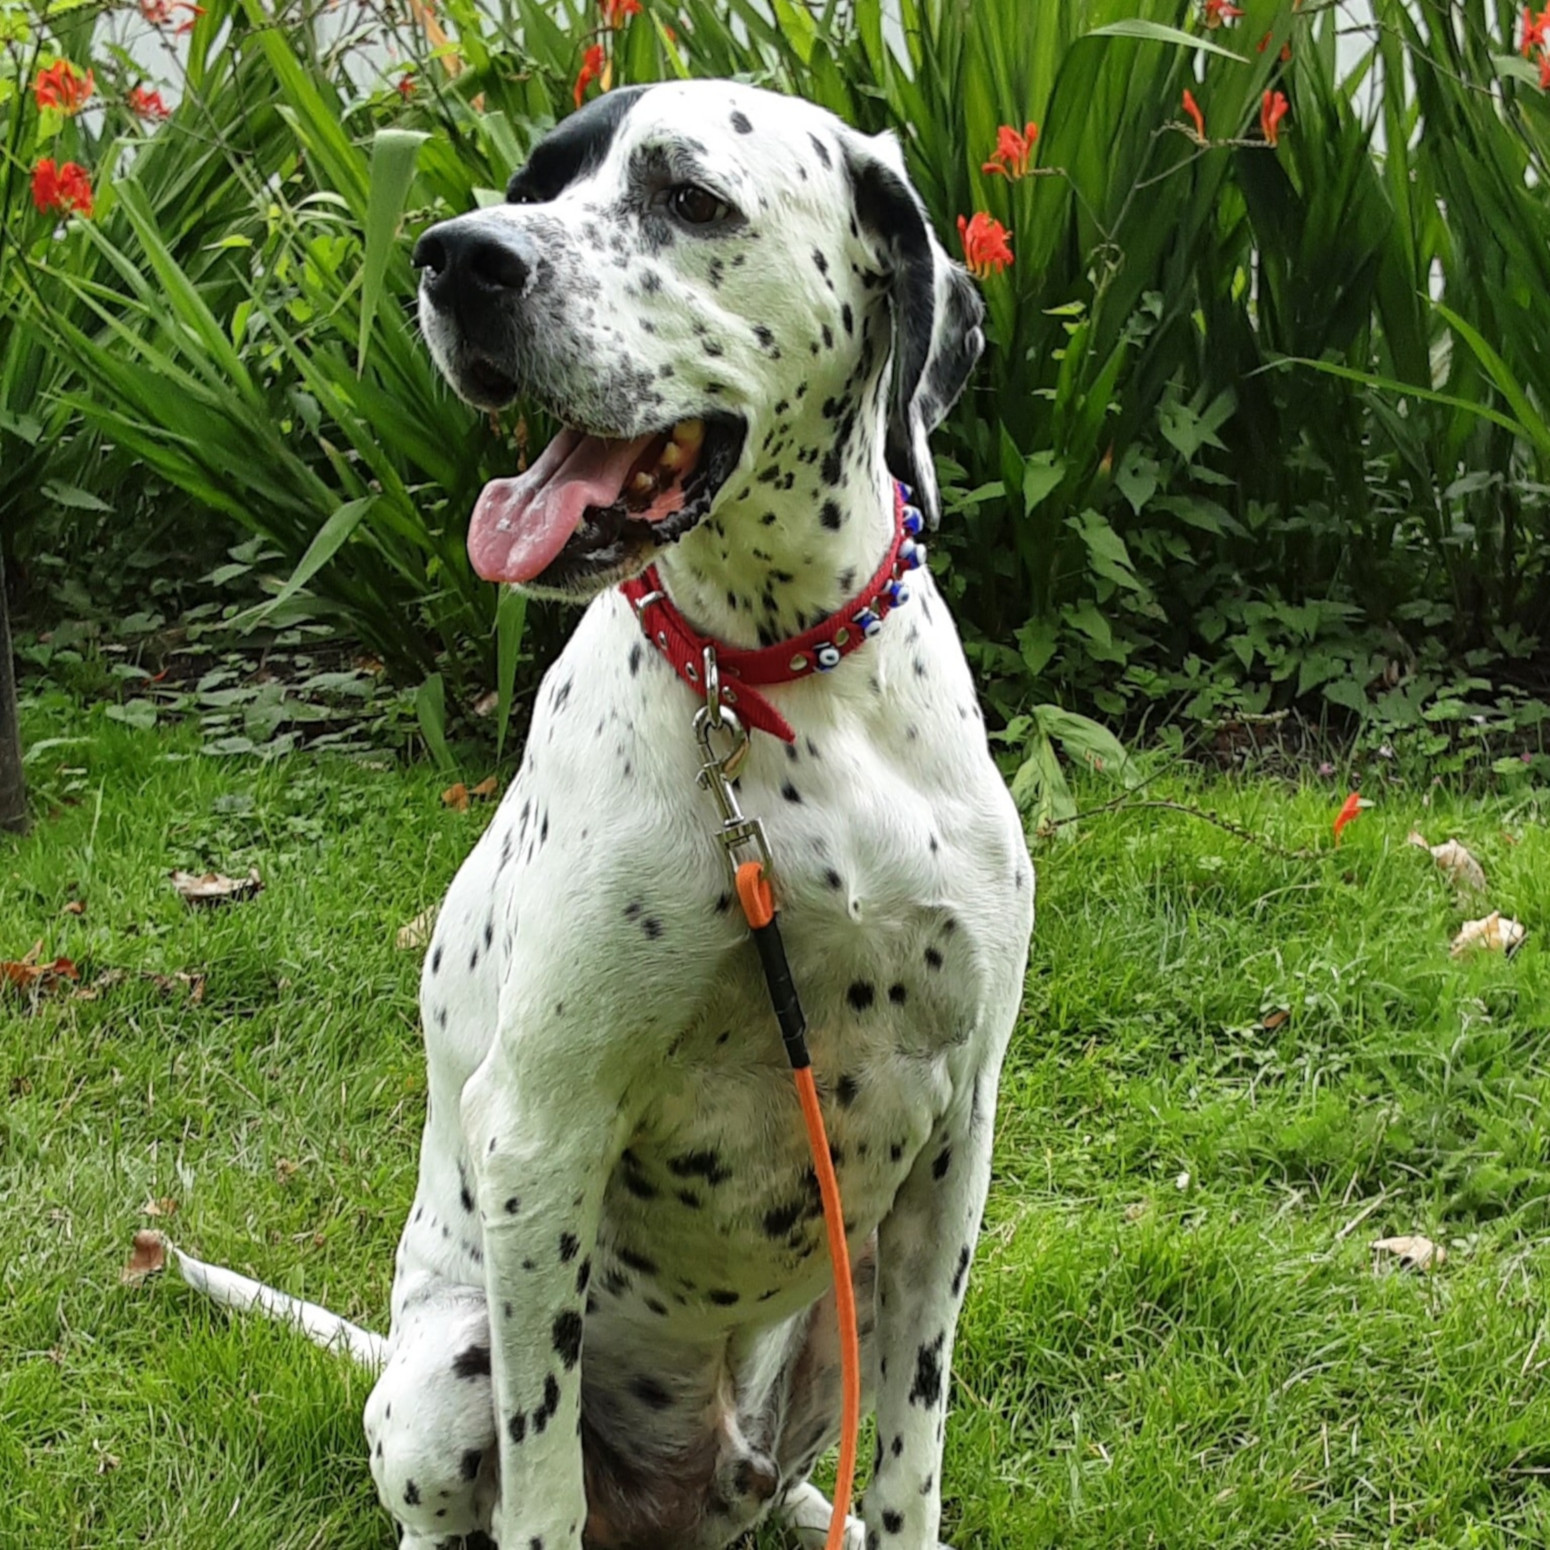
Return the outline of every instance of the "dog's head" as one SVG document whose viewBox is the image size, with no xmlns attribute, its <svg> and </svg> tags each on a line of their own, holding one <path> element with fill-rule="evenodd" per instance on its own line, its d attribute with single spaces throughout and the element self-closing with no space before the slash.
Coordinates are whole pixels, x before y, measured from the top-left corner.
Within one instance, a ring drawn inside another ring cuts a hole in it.
<svg viewBox="0 0 1550 1550">
<path fill-rule="evenodd" d="M 934 239 L 892 137 L 864 138 L 812 104 L 727 82 L 688 82 L 612 91 L 573 115 L 538 143 L 507 189 L 507 202 L 432 226 L 417 242 L 421 324 L 439 367 L 462 398 L 487 410 L 530 396 L 566 427 L 521 476 L 491 481 L 479 498 L 470 528 L 470 552 L 479 574 L 541 593 L 582 599 L 632 574 L 713 513 L 730 523 L 732 500 L 756 478 L 789 491 L 810 480 L 815 500 L 844 477 L 842 458 L 858 417 L 876 419 L 891 471 L 914 486 L 917 501 L 934 520 L 937 494 L 926 438 L 958 396 L 983 345 L 979 294 Z"/>
</svg>

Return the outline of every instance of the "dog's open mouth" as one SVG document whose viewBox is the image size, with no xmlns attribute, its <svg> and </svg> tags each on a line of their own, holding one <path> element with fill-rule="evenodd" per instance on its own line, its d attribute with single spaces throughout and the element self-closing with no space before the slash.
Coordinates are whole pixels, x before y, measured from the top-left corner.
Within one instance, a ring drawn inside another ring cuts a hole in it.
<svg viewBox="0 0 1550 1550">
<path fill-rule="evenodd" d="M 487 483 L 475 504 L 467 545 L 475 572 L 486 580 L 520 585 L 570 582 L 579 570 L 595 575 L 623 568 L 688 531 L 705 516 L 741 452 L 745 428 L 736 421 L 684 419 L 662 431 L 623 440 L 571 429 L 561 431 L 524 474 Z"/>
</svg>

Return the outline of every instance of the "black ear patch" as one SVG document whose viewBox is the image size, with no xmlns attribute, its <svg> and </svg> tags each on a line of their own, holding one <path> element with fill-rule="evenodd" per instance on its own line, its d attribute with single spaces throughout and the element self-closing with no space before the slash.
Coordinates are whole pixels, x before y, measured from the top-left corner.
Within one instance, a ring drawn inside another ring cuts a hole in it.
<svg viewBox="0 0 1550 1550">
<path fill-rule="evenodd" d="M 631 86 L 608 91 L 563 120 L 534 146 L 526 164 L 513 174 L 507 185 L 506 198 L 509 203 L 543 203 L 555 198 L 578 177 L 600 165 L 610 149 L 619 128 L 647 86 Z"/>
<path fill-rule="evenodd" d="M 890 469 L 913 488 L 916 503 L 934 528 L 940 519 L 940 508 L 928 439 L 961 392 L 983 347 L 983 303 L 970 278 L 947 258 L 933 238 L 917 196 L 901 176 L 875 155 L 855 147 L 846 147 L 857 221 L 874 245 L 887 272 L 893 324 L 893 377 L 885 452 Z"/>
</svg>

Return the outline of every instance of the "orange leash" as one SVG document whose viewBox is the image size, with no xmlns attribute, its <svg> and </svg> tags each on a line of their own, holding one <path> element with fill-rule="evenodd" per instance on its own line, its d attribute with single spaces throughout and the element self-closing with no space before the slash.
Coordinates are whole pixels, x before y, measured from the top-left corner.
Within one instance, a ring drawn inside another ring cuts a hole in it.
<svg viewBox="0 0 1550 1550">
<path fill-rule="evenodd" d="M 805 1025 L 777 927 L 773 893 L 761 862 L 748 860 L 737 867 L 736 884 L 739 898 L 763 962 L 772 1002 L 792 1066 L 821 1195 L 834 1280 L 841 1350 L 842 1402 L 840 1445 L 831 1521 L 824 1550 L 843 1550 L 846 1524 L 853 1492 L 861 1403 L 860 1352 L 857 1315 L 841 1198 L 805 1038 Z"/>
</svg>

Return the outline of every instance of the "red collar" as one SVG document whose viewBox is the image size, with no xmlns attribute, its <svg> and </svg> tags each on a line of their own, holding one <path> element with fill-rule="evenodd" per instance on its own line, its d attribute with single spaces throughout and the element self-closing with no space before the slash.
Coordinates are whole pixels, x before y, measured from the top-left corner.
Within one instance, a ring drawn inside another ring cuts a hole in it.
<svg viewBox="0 0 1550 1550">
<path fill-rule="evenodd" d="M 721 685 L 721 699 L 747 727 L 766 731 L 791 744 L 796 732 L 759 689 L 829 671 L 878 632 L 886 615 L 910 596 L 902 572 L 921 566 L 926 548 L 915 540 L 921 529 L 921 513 L 907 504 L 908 488 L 896 482 L 894 537 L 876 572 L 849 602 L 802 634 L 768 647 L 751 649 L 728 646 L 696 632 L 665 593 L 655 567 L 620 585 L 620 590 L 633 606 L 644 633 L 687 685 L 703 696 L 702 674 L 705 648 L 714 648 Z"/>
</svg>

